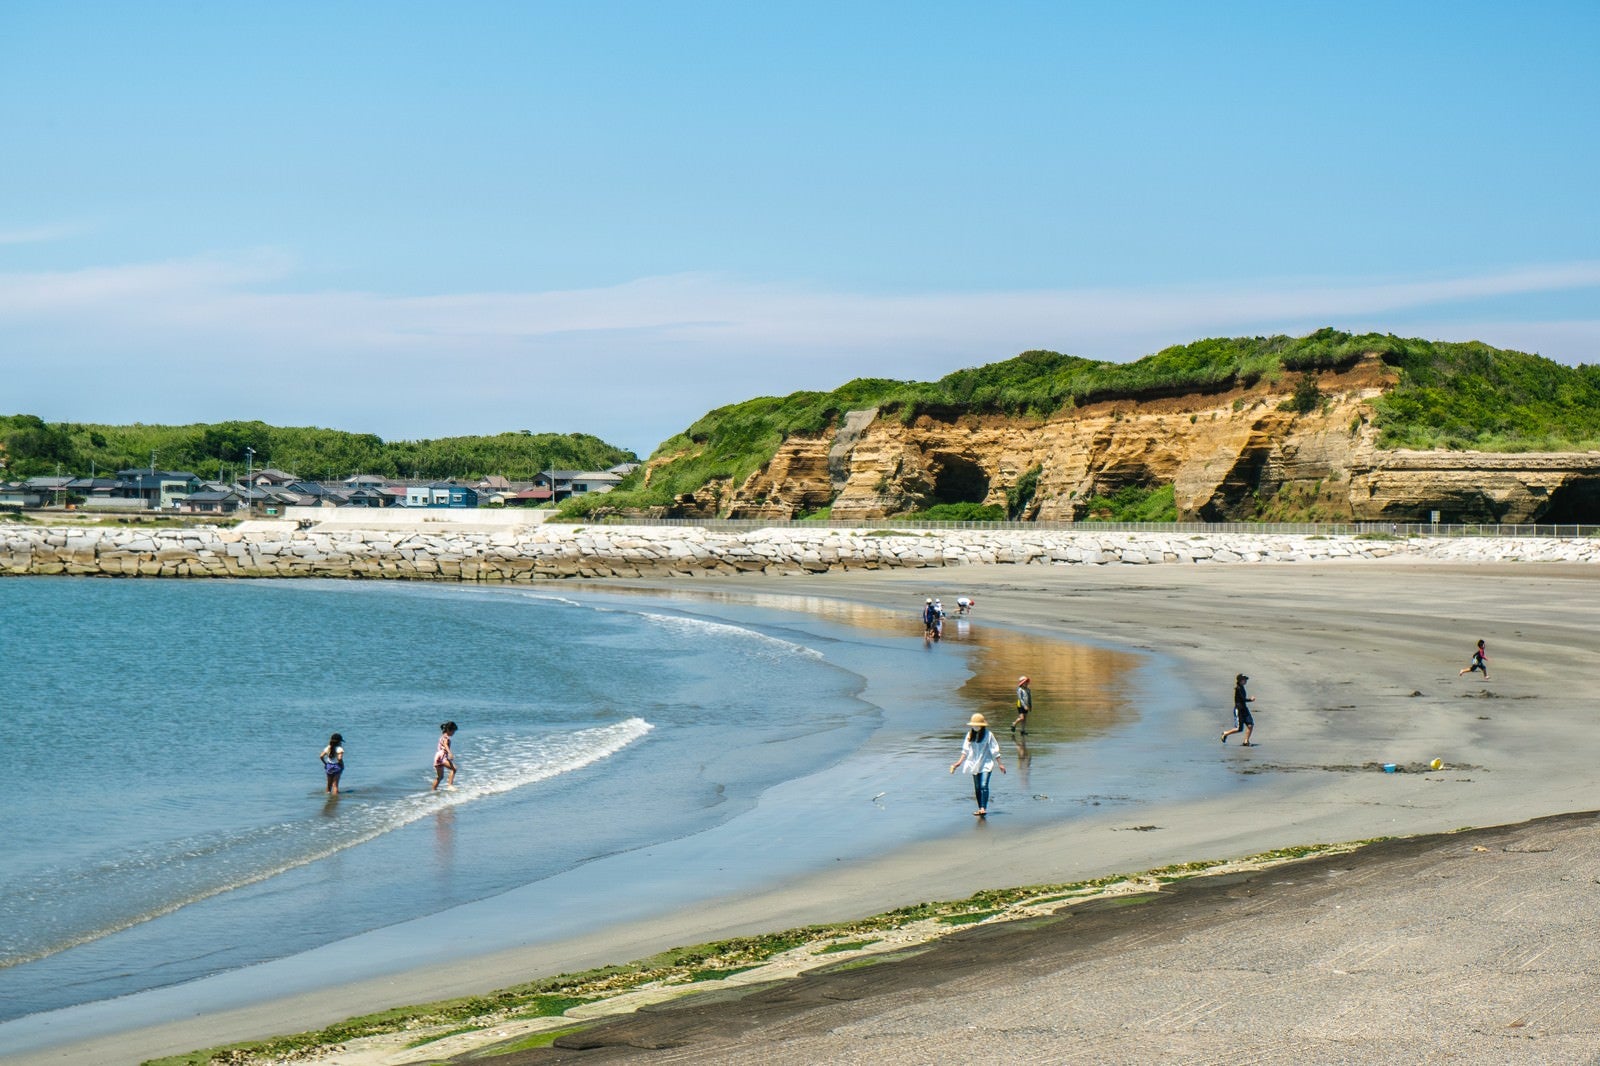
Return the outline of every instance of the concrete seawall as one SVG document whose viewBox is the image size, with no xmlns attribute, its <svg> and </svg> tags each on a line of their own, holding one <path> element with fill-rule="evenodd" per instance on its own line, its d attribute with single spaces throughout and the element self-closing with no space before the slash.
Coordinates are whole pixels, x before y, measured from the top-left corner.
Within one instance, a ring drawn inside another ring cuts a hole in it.
<svg viewBox="0 0 1600 1066">
<path fill-rule="evenodd" d="M 165 529 L 0 527 L 0 574 L 180 577 L 312 577 L 503 582 L 579 577 L 709 576 L 744 572 L 791 574 L 895 568 L 946 567 L 982 563 L 1075 565 L 1351 561 L 1390 557 L 1448 562 L 1489 561 L 1600 562 L 1600 540 L 1585 538 L 1423 538 L 1367 540 L 1354 537 L 1240 533 L 1182 534 L 1007 530 L 880 534 L 833 528 L 722 531 L 695 527 L 547 526 L 499 531 L 301 530 L 291 522 L 257 529 Z"/>
</svg>

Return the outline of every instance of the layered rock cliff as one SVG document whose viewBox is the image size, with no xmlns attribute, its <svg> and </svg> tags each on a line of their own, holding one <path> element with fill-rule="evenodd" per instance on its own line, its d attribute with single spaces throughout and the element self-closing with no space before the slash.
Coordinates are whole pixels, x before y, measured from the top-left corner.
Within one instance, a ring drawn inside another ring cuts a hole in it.
<svg viewBox="0 0 1600 1066">
<path fill-rule="evenodd" d="M 723 480 L 676 501 L 672 514 L 787 519 L 830 505 L 835 519 L 867 520 L 918 511 L 936 503 L 1014 504 L 1014 518 L 1071 522 L 1086 518 L 1090 499 L 1126 488 L 1172 486 L 1179 519 L 1213 521 L 1276 518 L 1324 520 L 1428 521 L 1436 510 L 1443 522 L 1572 522 L 1600 517 L 1600 453 L 1541 453 L 1417 452 L 1379 450 L 1370 402 L 1395 383 L 1394 371 L 1374 354 L 1337 370 L 1284 373 L 1224 390 L 1106 401 L 1070 408 L 1044 419 L 926 409 L 904 422 L 898 412 L 850 411 L 823 435 L 789 437 L 769 462 L 737 486 Z M 1318 394 L 1307 404 L 1302 379 L 1312 374 Z M 1015 490 L 1026 478 L 1033 491 L 1020 501 Z"/>
</svg>

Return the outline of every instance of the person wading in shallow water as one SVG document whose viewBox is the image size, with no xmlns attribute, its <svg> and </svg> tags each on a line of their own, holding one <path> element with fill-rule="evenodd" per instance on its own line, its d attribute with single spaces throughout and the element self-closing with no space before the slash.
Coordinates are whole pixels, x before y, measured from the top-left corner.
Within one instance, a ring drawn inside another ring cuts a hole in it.
<svg viewBox="0 0 1600 1066">
<path fill-rule="evenodd" d="M 344 769 L 344 752 L 342 735 L 336 732 L 332 734 L 328 744 L 319 755 L 324 768 L 326 781 L 325 790 L 329 795 L 338 795 L 340 778 Z"/>
<path fill-rule="evenodd" d="M 438 790 L 447 769 L 449 776 L 446 790 L 453 790 L 456 767 L 453 760 L 452 739 L 458 727 L 452 720 L 440 725 L 441 733 L 433 764 L 435 771 L 435 777 L 432 788 Z"/>
<path fill-rule="evenodd" d="M 1031 711 L 1031 704 L 1032 700 L 1030 687 L 1031 681 L 1029 677 L 1025 675 L 1018 678 L 1016 693 L 1016 706 L 1017 716 L 1011 726 L 1011 730 L 1014 734 L 1020 726 L 1022 734 L 1026 735 L 1027 731 L 1026 725 L 1028 716 Z"/>
<path fill-rule="evenodd" d="M 1221 742 L 1225 744 L 1228 736 L 1241 732 L 1244 734 L 1243 746 L 1251 746 L 1251 737 L 1253 729 L 1253 719 L 1247 703 L 1254 702 L 1254 698 L 1246 695 L 1245 685 L 1249 678 L 1242 673 L 1237 675 L 1234 692 L 1234 703 L 1235 727 L 1221 733 Z"/>
<path fill-rule="evenodd" d="M 960 755 L 950 768 L 950 773 L 954 774 L 958 767 L 972 775 L 977 809 L 973 812 L 975 816 L 986 817 L 990 793 L 990 779 L 993 769 L 998 767 L 1003 774 L 1007 772 L 1001 761 L 999 741 L 989 729 L 984 715 L 976 713 L 971 716 Z"/>
</svg>

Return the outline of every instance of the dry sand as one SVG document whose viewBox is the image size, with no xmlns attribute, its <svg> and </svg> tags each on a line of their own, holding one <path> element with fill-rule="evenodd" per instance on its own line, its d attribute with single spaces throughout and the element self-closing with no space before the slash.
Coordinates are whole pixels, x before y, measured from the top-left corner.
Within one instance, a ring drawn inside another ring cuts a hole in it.
<svg viewBox="0 0 1600 1066">
<path fill-rule="evenodd" d="M 722 594 L 823 596 L 913 611 L 924 595 L 976 595 L 980 620 L 1158 650 L 1184 663 L 1196 708 L 1181 726 L 1237 769 L 1244 787 L 1215 800 L 1140 809 L 1149 832 L 1127 832 L 1126 810 L 1023 833 L 985 831 L 826 873 L 775 891 L 593 936 L 102 1040 L 16 1061 L 102 1064 L 316 1026 L 366 1010 L 505 986 L 524 978 L 635 958 L 675 945 L 876 913 L 913 901 L 963 896 L 984 887 L 1070 881 L 1187 860 L 1245 855 L 1285 846 L 1500 825 L 1595 807 L 1600 770 L 1592 704 L 1600 671 L 1594 627 L 1597 571 L 1586 566 L 1358 564 L 1228 566 L 992 567 L 648 584 Z M 1019 1061 L 1446 1061 L 1592 1061 L 1600 1051 L 1593 927 L 1597 846 L 1589 818 L 1473 844 L 1460 837 L 1326 869 L 1240 889 L 1226 885 L 1173 895 L 1203 902 L 1195 911 L 1164 901 L 1076 946 L 1013 926 L 980 927 L 947 942 L 989 945 L 966 963 L 912 966 L 842 1014 L 835 997 L 742 1034 L 735 1004 L 689 1027 L 706 1035 L 678 1051 L 649 1053 L 662 1061 L 959 1061 L 994 1050 Z M 1251 674 L 1259 747 L 1219 746 L 1234 672 Z M 1492 682 L 1456 677 L 1477 637 L 1488 641 Z M 1439 756 L 1445 771 L 1385 774 L 1374 767 L 1389 761 L 1416 769 Z M 640 1052 L 615 1050 L 537 1053 L 590 1059 Z M 1478 984 L 1451 976 L 1474 966 Z"/>
</svg>

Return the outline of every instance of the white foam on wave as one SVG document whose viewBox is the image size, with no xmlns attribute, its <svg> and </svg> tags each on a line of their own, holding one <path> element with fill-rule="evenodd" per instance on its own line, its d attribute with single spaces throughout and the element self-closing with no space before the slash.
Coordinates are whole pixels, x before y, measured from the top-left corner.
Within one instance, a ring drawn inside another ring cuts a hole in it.
<svg viewBox="0 0 1600 1066">
<path fill-rule="evenodd" d="M 773 648 L 820 661 L 825 658 L 820 651 L 800 643 L 771 636 L 745 626 L 687 615 L 648 611 L 631 607 L 613 606 L 575 600 L 555 594 L 532 592 L 520 592 L 524 598 L 581 608 L 604 614 L 628 614 L 685 636 L 714 635 L 736 639 L 749 639 Z"/>
<path fill-rule="evenodd" d="M 518 595 L 522 598 L 559 604 L 565 606 L 583 608 L 593 606 L 577 600 L 551 593 L 541 593 L 520 591 Z"/>
<path fill-rule="evenodd" d="M 167 900 L 136 900 L 137 891 L 122 891 L 121 897 L 137 906 L 137 912 L 103 918 L 91 928 L 67 932 L 48 943 L 20 947 L 8 944 L 0 958 L 0 969 L 31 962 L 148 922 L 224 893 L 253 885 L 367 842 L 438 812 L 442 807 L 456 807 L 582 769 L 614 755 L 648 734 L 654 726 L 637 716 L 611 725 L 548 735 L 474 734 L 471 761 L 463 763 L 462 784 L 452 791 L 432 791 L 426 788 L 387 800 L 345 807 L 339 819 L 282 823 L 248 829 L 231 836 L 177 841 L 161 852 L 105 861 L 95 871 L 96 882 L 158 880 L 177 871 L 192 875 Z M 34 911 L 49 898 L 71 898 L 70 885 L 81 882 L 82 870 L 49 871 L 18 888 L 13 899 Z"/>
<path fill-rule="evenodd" d="M 492 734 L 475 736 L 469 783 L 441 796 L 446 803 L 458 804 L 522 787 L 591 765 L 614 754 L 650 732 L 654 727 L 643 719 L 635 717 L 612 725 L 550 736 L 499 736 Z M 440 798 L 438 793 L 432 793 L 424 799 Z M 435 808 L 431 805 L 422 814 Z"/>
<path fill-rule="evenodd" d="M 737 639 L 748 639 L 771 649 L 821 661 L 825 658 L 820 651 L 800 643 L 772 636 L 747 627 L 690 616 L 647 612 L 639 612 L 638 616 L 669 631 L 689 636 L 708 635 Z"/>
</svg>

